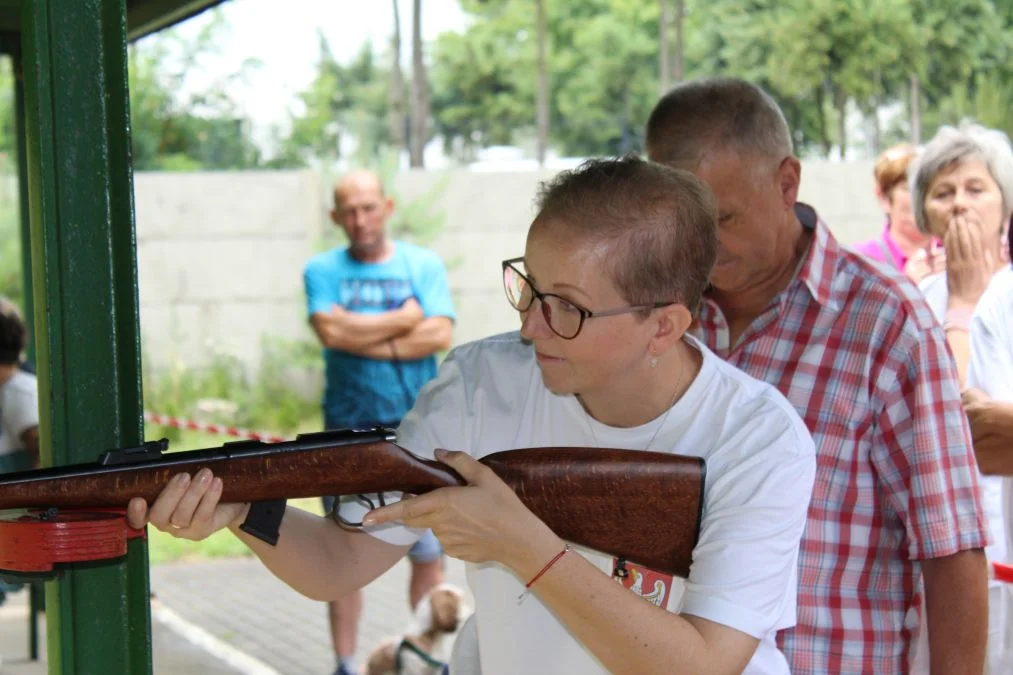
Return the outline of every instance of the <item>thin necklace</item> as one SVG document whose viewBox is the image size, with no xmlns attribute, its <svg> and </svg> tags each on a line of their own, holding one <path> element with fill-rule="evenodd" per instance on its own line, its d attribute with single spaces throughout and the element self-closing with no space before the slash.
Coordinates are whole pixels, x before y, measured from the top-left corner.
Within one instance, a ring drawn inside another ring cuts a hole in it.
<svg viewBox="0 0 1013 675">
<path fill-rule="evenodd" d="M 649 450 L 667 421 L 667 419 L 675 405 L 678 394 L 681 384 L 682 375 L 684 368 L 684 364 L 680 369 L 676 386 L 666 411 L 654 433 L 649 441 L 643 449 L 645 451 Z M 584 419 L 596 447 L 600 448 L 601 446 L 591 423 L 591 416 L 585 406 L 581 405 L 582 410 L 585 414 Z"/>
<path fill-rule="evenodd" d="M 667 419 L 675 405 L 678 394 L 681 384 L 682 374 L 685 368 L 684 363 L 680 368 L 676 386 L 672 396 L 667 410 L 662 418 L 660 423 L 649 441 L 643 450 L 647 451 L 657 438 L 661 430 L 667 424 Z M 617 557 L 612 572 L 612 578 L 621 583 L 625 581 L 629 575 L 626 565 L 626 559 L 623 557 Z M 594 442 L 595 447 L 600 448 L 601 445 L 597 438 L 591 423 L 591 415 L 583 405 L 581 406 L 585 414 L 585 422 L 588 429 Z"/>
</svg>

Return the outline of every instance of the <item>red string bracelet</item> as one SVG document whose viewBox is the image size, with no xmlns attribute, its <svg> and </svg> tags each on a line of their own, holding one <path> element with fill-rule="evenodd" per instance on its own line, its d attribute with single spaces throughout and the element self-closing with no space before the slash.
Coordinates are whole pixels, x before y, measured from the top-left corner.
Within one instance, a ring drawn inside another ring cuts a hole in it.
<svg viewBox="0 0 1013 675">
<path fill-rule="evenodd" d="M 525 586 L 525 590 L 518 598 L 518 604 L 526 597 L 532 586 L 557 562 L 570 550 L 570 544 L 566 543 L 561 551 L 554 556 Z"/>
</svg>

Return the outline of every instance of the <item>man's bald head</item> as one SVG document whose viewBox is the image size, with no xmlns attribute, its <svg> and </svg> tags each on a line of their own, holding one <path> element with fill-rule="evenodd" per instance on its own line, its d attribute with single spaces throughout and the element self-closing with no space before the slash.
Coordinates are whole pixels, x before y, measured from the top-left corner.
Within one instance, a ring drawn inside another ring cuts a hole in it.
<svg viewBox="0 0 1013 675">
<path fill-rule="evenodd" d="M 351 254 L 357 259 L 368 262 L 374 262 L 384 259 L 391 251 L 386 236 L 386 224 L 394 211 L 394 203 L 391 198 L 385 197 L 382 181 L 375 172 L 367 170 L 355 170 L 344 175 L 334 187 L 334 208 L 331 212 L 332 220 L 344 230 L 349 239 Z"/>
<path fill-rule="evenodd" d="M 677 86 L 660 99 L 651 114 L 646 129 L 647 152 L 651 160 L 682 168 L 695 169 L 707 155 L 730 150 L 741 157 L 763 157 L 778 161 L 793 154 L 789 128 L 781 110 L 770 96 L 754 84 L 735 78 L 714 77 L 690 81 Z"/>
<path fill-rule="evenodd" d="M 365 192 L 374 191 L 378 197 L 383 198 L 384 194 L 384 190 L 383 183 L 379 176 L 373 171 L 364 169 L 358 169 L 345 174 L 341 178 L 334 186 L 334 196 L 336 204 L 346 195 L 354 191 L 360 191 Z"/>
</svg>

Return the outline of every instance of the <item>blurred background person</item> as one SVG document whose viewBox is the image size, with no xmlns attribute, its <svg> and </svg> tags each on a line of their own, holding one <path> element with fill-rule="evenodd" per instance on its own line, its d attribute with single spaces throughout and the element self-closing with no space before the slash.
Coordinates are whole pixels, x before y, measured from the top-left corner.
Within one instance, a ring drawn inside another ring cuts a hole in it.
<svg viewBox="0 0 1013 675">
<path fill-rule="evenodd" d="M 39 423 L 37 386 L 36 377 L 24 363 L 23 358 L 28 338 L 28 332 L 19 309 L 8 299 L 0 296 L 0 474 L 39 467 Z"/>
<path fill-rule="evenodd" d="M 39 421 L 37 384 L 36 377 L 25 364 L 23 358 L 28 338 L 28 332 L 18 307 L 5 297 L 0 296 L 0 473 L 21 471 L 39 467 Z M 0 605 L 5 602 L 7 594 L 22 589 L 23 584 L 12 578 L 0 578 Z"/>
<path fill-rule="evenodd" d="M 1008 342 L 1013 312 L 1008 306 L 1013 301 L 1008 238 L 1010 218 L 1013 211 L 1013 150 L 1005 133 L 967 122 L 957 127 L 943 126 L 928 144 L 912 168 L 911 192 L 918 228 L 941 239 L 946 253 L 946 271 L 929 275 L 919 284 L 934 314 L 942 322 L 962 386 L 980 388 L 991 396 L 1013 396 L 1013 367 L 1007 367 L 1013 343 Z M 1010 591 L 1003 582 L 992 580 L 989 587 L 989 636 L 986 673 L 1013 673 L 1013 644 L 1006 635 L 1009 629 Z M 985 550 L 990 561 L 1010 562 L 1008 525 L 1013 523 L 1003 498 L 1004 478 L 990 476 L 981 478 L 983 501 L 994 543 Z M 914 673 L 927 673 L 928 646 L 923 640 L 917 650 Z M 973 436 L 981 435 L 973 429 L 977 417 L 969 415 Z M 972 338 L 972 317 L 976 327 Z"/>
<path fill-rule="evenodd" d="M 335 187 L 331 220 L 347 234 L 348 243 L 313 257 L 305 266 L 304 279 L 310 323 L 324 349 L 326 380 L 324 403 L 325 427 L 331 429 L 378 426 L 396 428 L 423 386 L 437 374 L 437 353 L 451 347 L 455 314 L 444 264 L 433 251 L 387 236 L 387 225 L 395 210 L 394 199 L 385 193 L 381 178 L 373 171 L 357 170 L 344 175 Z M 334 675 L 356 675 L 354 659 L 360 618 L 363 610 L 362 590 L 327 604 L 332 640 L 338 663 Z M 428 531 L 407 553 L 411 566 L 408 601 L 413 610 L 425 594 L 443 581 L 443 550 L 432 532 Z M 340 499 L 324 497 L 324 510 L 330 514 Z"/>
<path fill-rule="evenodd" d="M 886 221 L 881 234 L 854 246 L 858 253 L 902 271 L 916 284 L 929 274 L 942 271 L 945 265 L 945 256 L 936 239 L 918 228 L 912 209 L 910 190 L 908 184 L 908 168 L 917 155 L 917 149 L 911 144 L 903 143 L 892 147 L 880 154 L 874 166 L 875 195 L 886 217 Z"/>
</svg>

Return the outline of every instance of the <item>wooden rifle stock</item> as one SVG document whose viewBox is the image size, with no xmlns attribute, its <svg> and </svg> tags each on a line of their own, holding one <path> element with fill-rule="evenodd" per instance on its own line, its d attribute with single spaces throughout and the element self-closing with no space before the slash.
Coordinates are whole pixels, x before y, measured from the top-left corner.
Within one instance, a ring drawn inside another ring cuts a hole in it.
<svg viewBox="0 0 1013 675">
<path fill-rule="evenodd" d="M 97 462 L 0 475 L 0 508 L 124 507 L 133 496 L 152 502 L 174 475 L 184 472 L 193 474 L 206 466 L 223 479 L 222 501 L 255 501 L 399 491 L 417 494 L 465 483 L 458 474 L 442 463 L 419 458 L 396 444 L 392 430 L 343 430 L 300 435 L 293 441 L 271 444 L 254 441 L 229 442 L 217 448 L 163 454 L 168 441 L 150 442 L 141 447 L 107 452 Z M 641 451 L 570 447 L 521 449 L 494 453 L 480 459 L 516 492 L 524 504 L 562 539 L 666 573 L 687 577 L 700 527 L 705 465 L 700 458 Z"/>
</svg>

